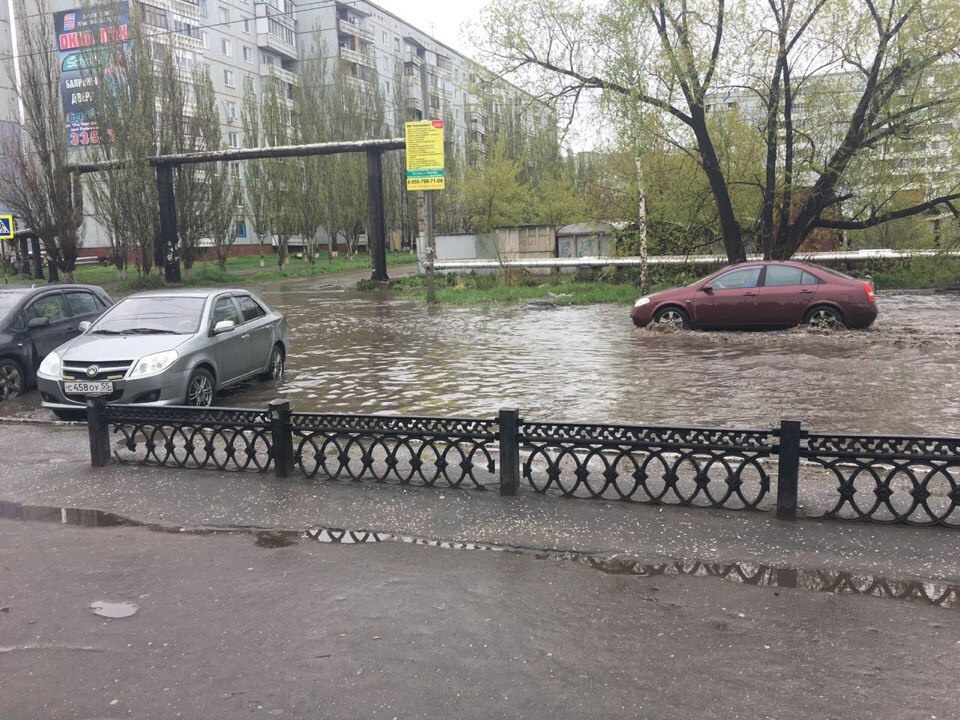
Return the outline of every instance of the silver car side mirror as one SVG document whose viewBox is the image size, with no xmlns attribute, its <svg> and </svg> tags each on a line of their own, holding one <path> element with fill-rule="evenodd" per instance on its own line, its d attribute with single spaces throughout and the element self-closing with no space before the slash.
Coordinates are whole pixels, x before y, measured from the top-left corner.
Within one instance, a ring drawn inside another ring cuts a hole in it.
<svg viewBox="0 0 960 720">
<path fill-rule="evenodd" d="M 231 331 L 235 329 L 236 325 L 235 321 L 227 320 L 223 320 L 215 324 L 213 335 L 218 335 L 226 333 Z"/>
<path fill-rule="evenodd" d="M 91 327 L 92 323 L 89 321 L 83 321 L 79 323 L 78 328 L 79 332 L 84 333 Z"/>
</svg>

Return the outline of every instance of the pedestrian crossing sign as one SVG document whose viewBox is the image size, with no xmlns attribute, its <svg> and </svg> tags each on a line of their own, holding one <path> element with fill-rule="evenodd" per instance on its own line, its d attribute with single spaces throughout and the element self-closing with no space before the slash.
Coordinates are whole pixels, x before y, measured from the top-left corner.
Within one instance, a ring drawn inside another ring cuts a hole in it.
<svg viewBox="0 0 960 720">
<path fill-rule="evenodd" d="M 0 240 L 8 240 L 14 238 L 14 222 L 13 215 L 9 214 L 0 214 Z"/>
</svg>

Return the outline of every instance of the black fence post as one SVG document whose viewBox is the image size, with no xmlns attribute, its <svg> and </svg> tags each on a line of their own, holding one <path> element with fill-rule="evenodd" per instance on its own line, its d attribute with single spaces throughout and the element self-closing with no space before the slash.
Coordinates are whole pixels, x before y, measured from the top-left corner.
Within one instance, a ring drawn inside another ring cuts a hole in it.
<svg viewBox="0 0 960 720">
<path fill-rule="evenodd" d="M 269 413 L 271 425 L 272 443 L 275 477 L 281 479 L 290 477 L 294 466 L 292 431 L 290 419 L 291 413 L 289 401 L 277 401 L 269 402 Z"/>
<path fill-rule="evenodd" d="M 777 518 L 783 520 L 797 520 L 800 443 L 802 433 L 800 421 L 782 421 L 779 430 L 778 459 Z"/>
<path fill-rule="evenodd" d="M 498 421 L 499 429 L 500 481 L 500 495 L 505 496 L 515 496 L 518 491 L 520 478 L 519 409 L 502 409 L 499 413 Z"/>
<path fill-rule="evenodd" d="M 24 277 L 31 277 L 30 259 L 28 245 L 28 237 L 25 235 L 21 235 L 18 242 L 19 258 L 19 274 Z"/>
<path fill-rule="evenodd" d="M 386 258 L 386 239 L 382 161 L 381 152 L 375 149 L 366 151 L 367 167 L 367 195 L 370 231 L 369 248 L 372 264 L 372 280 L 378 282 L 384 282 L 388 281 Z"/>
<path fill-rule="evenodd" d="M 156 177 L 159 200 L 159 211 L 160 227 L 159 248 L 155 248 L 155 259 L 160 260 L 160 248 L 164 251 L 163 258 L 164 274 L 166 282 L 181 282 L 181 275 L 179 261 L 178 232 L 178 226 L 173 177 L 173 169 L 171 165 L 162 164 L 156 166 Z"/>
<path fill-rule="evenodd" d="M 109 433 L 109 429 L 105 414 L 106 408 L 106 398 L 101 396 L 93 398 L 87 400 L 87 417 L 91 462 L 92 467 L 103 467 L 108 465 L 111 459 Z"/>
</svg>

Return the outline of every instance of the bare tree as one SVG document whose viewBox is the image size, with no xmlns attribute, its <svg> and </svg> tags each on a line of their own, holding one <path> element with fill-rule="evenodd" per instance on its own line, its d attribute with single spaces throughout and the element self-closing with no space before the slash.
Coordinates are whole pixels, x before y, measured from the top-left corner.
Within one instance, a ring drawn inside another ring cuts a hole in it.
<svg viewBox="0 0 960 720">
<path fill-rule="evenodd" d="M 60 65 L 55 53 L 50 52 L 49 9 L 45 0 L 31 4 L 29 14 L 24 0 L 16 0 L 15 11 L 21 22 L 20 79 L 16 81 L 13 62 L 6 63 L 24 114 L 20 128 L 5 135 L 0 142 L 9 165 L 8 172 L 0 174 L 0 199 L 22 222 L 36 233 L 47 253 L 68 281 L 72 281 L 81 242 L 82 215 L 80 182 L 70 173 L 65 121 L 60 98 Z"/>
<path fill-rule="evenodd" d="M 489 56 L 500 63 L 501 71 L 539 89 L 544 98 L 568 102 L 572 113 L 583 99 L 614 95 L 644 107 L 659 119 L 658 135 L 696 160 L 709 185 L 726 253 L 732 262 L 746 257 L 742 221 L 753 226 L 766 257 L 790 257 L 817 228 L 859 229 L 945 207 L 960 199 L 958 184 L 930 185 L 927 199 L 898 209 L 876 210 L 890 205 L 890 174 L 881 174 L 873 161 L 886 145 L 919 139 L 955 115 L 960 101 L 955 64 L 960 52 L 960 6 L 951 0 L 770 0 L 759 2 L 716 0 L 609 0 L 605 5 L 555 0 L 495 0 L 485 14 Z M 724 146 L 714 118 L 718 109 L 731 106 L 744 115 L 758 105 L 766 153 L 754 183 L 760 201 L 753 217 L 737 217 L 732 183 L 724 167 Z M 800 107 L 811 121 L 798 122 Z M 841 203 L 849 217 L 838 217 Z"/>
</svg>

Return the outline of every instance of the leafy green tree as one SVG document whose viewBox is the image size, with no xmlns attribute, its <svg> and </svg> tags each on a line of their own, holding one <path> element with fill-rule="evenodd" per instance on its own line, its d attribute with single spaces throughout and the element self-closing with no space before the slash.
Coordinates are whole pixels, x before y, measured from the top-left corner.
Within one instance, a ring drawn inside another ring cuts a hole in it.
<svg viewBox="0 0 960 720">
<path fill-rule="evenodd" d="M 572 109 L 584 98 L 615 96 L 643 106 L 658 122 L 658 135 L 695 160 L 706 181 L 728 259 L 741 260 L 747 254 L 743 226 L 751 227 L 766 257 L 789 258 L 817 229 L 854 230 L 947 207 L 960 198 L 960 183 L 955 175 L 926 183 L 927 197 L 903 209 L 891 209 L 898 173 L 886 171 L 878 161 L 884 152 L 935 134 L 941 125 L 951 123 L 960 106 L 955 60 L 960 52 L 960 6 L 953 0 L 774 0 L 764 3 L 722 0 L 608 0 L 602 3 L 572 0 L 493 0 L 484 17 L 490 57 L 550 100 L 566 101 Z M 761 172 L 752 181 L 761 199 L 748 215 L 737 214 L 736 183 L 724 165 L 725 137 L 713 118 L 730 104 L 740 110 L 759 107 L 759 122 L 751 122 L 763 148 Z M 842 203 L 847 217 L 837 217 Z"/>
<path fill-rule="evenodd" d="M 529 211 L 530 190 L 518 181 L 523 166 L 520 161 L 505 157 L 503 145 L 499 143 L 491 148 L 487 156 L 474 166 L 466 168 L 464 190 L 470 214 L 470 224 L 477 232 L 488 233 L 499 227 L 515 226 L 523 223 Z"/>
</svg>

